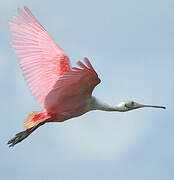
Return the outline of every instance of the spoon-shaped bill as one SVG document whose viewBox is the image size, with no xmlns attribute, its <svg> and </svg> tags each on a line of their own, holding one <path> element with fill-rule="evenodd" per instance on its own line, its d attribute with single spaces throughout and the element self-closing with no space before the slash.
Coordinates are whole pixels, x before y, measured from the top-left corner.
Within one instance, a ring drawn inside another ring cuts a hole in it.
<svg viewBox="0 0 174 180">
<path fill-rule="evenodd" d="M 160 108 L 165 109 L 167 108 L 163 106 L 151 105 L 138 104 L 139 107 L 145 107 L 156 108 Z"/>
</svg>

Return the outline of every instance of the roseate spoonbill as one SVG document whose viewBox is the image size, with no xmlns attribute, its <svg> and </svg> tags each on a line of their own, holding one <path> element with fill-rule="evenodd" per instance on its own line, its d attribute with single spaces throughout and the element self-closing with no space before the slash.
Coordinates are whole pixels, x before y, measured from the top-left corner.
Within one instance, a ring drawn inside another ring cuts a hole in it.
<svg viewBox="0 0 174 180">
<path fill-rule="evenodd" d="M 55 42 L 45 29 L 39 22 L 28 8 L 24 7 L 25 11 L 19 8 L 18 11 L 21 17 L 14 15 L 13 18 L 16 22 L 9 21 L 9 27 L 11 34 L 11 43 L 19 60 L 26 81 L 31 91 L 35 98 L 40 104 L 40 106 L 45 109 L 41 111 L 34 111 L 29 114 L 24 123 L 26 130 L 17 134 L 14 138 L 8 141 L 9 146 L 11 147 L 20 142 L 28 136 L 41 125 L 50 122 L 61 122 L 81 115 L 92 110 L 115 111 L 123 112 L 144 107 L 161 108 L 166 109 L 162 106 L 145 105 L 137 103 L 133 101 L 126 101 L 114 106 L 108 105 L 99 101 L 98 99 L 92 96 L 93 89 L 100 83 L 100 79 L 88 59 L 84 57 L 84 63 L 80 61 L 76 62 L 79 67 L 71 67 L 69 59 L 65 53 Z"/>
</svg>

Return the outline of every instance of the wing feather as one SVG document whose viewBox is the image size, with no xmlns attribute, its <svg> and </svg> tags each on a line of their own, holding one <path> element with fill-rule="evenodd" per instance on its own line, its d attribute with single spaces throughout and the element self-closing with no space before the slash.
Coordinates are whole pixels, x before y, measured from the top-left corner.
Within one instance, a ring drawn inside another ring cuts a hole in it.
<svg viewBox="0 0 174 180">
<path fill-rule="evenodd" d="M 11 43 L 17 55 L 20 60 L 20 65 L 23 71 L 24 76 L 32 93 L 36 99 L 40 104 L 41 107 L 44 107 L 44 103 L 45 99 L 48 94 L 53 88 L 58 79 L 66 72 L 71 71 L 70 61 L 67 55 L 63 51 L 55 42 L 52 38 L 27 7 L 24 7 L 25 11 L 19 8 L 18 12 L 21 17 L 14 15 L 13 19 L 17 22 L 9 21 L 9 29 L 11 33 Z"/>
<path fill-rule="evenodd" d="M 79 61 L 76 63 L 81 67 L 79 68 L 74 67 L 73 66 L 72 71 L 64 73 L 58 80 L 55 84 L 52 90 L 53 91 L 50 91 L 45 100 L 45 107 L 49 112 L 49 109 L 53 109 L 60 104 L 61 106 L 61 103 L 65 103 L 67 99 L 73 97 L 73 98 L 78 96 L 86 98 L 91 96 L 92 92 L 96 85 L 98 85 L 100 83 L 100 79 L 99 79 L 97 74 L 93 68 L 91 64 L 87 58 L 84 58 L 86 65 L 83 63 Z"/>
</svg>

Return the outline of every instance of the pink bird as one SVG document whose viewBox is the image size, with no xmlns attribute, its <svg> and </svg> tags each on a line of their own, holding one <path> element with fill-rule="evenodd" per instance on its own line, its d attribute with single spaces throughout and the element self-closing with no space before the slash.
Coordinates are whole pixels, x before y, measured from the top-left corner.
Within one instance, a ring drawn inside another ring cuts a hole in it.
<svg viewBox="0 0 174 180">
<path fill-rule="evenodd" d="M 11 43 L 20 62 L 20 66 L 26 81 L 33 95 L 40 105 L 45 110 L 39 111 L 33 111 L 29 114 L 24 123 L 26 130 L 19 133 L 12 139 L 8 143 L 10 147 L 20 142 L 31 134 L 35 130 L 42 125 L 49 122 L 61 122 L 81 115 L 92 110 L 115 111 L 123 112 L 143 107 L 166 108 L 162 106 L 155 106 L 139 104 L 133 101 L 125 101 L 115 106 L 111 106 L 101 102 L 96 98 L 92 96 L 92 90 L 101 82 L 97 74 L 88 59 L 84 57 L 84 64 L 80 61 L 76 62 L 79 68 L 71 67 L 69 59 L 65 53 L 55 42 L 45 29 L 39 22 L 28 8 L 24 7 L 25 11 L 19 8 L 18 11 L 21 17 L 14 15 L 13 18 L 16 22 L 9 21 L 9 27 L 11 34 Z"/>
</svg>

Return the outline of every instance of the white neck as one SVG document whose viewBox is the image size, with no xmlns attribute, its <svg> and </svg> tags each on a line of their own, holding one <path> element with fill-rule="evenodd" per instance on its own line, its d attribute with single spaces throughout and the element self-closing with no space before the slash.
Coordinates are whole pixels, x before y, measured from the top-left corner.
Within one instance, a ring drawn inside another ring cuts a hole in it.
<svg viewBox="0 0 174 180">
<path fill-rule="evenodd" d="M 88 101 L 88 106 L 89 110 L 95 110 L 110 111 L 123 111 L 126 109 L 122 109 L 122 107 L 118 105 L 115 106 L 109 105 L 100 101 L 96 98 L 92 96 Z"/>
</svg>

